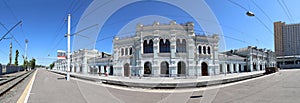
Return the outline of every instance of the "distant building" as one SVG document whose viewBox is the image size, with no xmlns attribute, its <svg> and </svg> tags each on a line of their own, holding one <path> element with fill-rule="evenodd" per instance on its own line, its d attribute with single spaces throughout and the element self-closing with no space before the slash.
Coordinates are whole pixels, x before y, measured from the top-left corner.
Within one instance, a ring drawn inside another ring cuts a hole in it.
<svg viewBox="0 0 300 103">
<path fill-rule="evenodd" d="M 113 60 L 112 56 L 110 54 L 103 52 L 101 52 L 101 55 L 96 57 L 89 58 L 87 62 L 88 63 L 89 71 L 87 71 L 91 74 L 103 74 L 107 73 L 109 75 L 113 75 L 114 72 L 112 60 Z"/>
<path fill-rule="evenodd" d="M 97 57 L 101 55 L 101 52 L 100 52 L 96 50 L 81 49 L 77 51 L 74 51 L 71 56 L 71 72 L 76 72 L 86 74 L 89 72 L 88 59 L 95 57 Z"/>
<path fill-rule="evenodd" d="M 59 59 L 54 62 L 54 66 L 53 70 L 67 71 L 67 60 L 65 59 Z"/>
<path fill-rule="evenodd" d="M 285 22 L 278 21 L 280 22 L 274 22 L 274 35 L 275 51 L 278 63 L 281 68 L 291 68 L 300 67 L 300 23 L 298 24 L 285 24 Z"/>
<path fill-rule="evenodd" d="M 275 67 L 276 65 L 275 53 L 270 50 L 262 49 L 260 49 L 256 47 L 249 46 L 247 47 L 229 51 L 221 53 L 220 53 L 219 57 L 220 61 L 220 66 L 221 68 L 226 68 L 226 71 L 230 73 L 235 72 L 244 72 L 259 71 L 264 70 L 268 67 Z M 225 72 L 225 69 L 221 72 Z"/>
</svg>

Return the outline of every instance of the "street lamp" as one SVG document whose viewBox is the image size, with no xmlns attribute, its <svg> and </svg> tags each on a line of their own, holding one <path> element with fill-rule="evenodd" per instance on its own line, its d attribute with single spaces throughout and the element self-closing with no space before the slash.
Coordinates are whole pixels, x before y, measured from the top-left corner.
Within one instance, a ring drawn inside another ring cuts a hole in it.
<svg viewBox="0 0 300 103">
<path fill-rule="evenodd" d="M 256 15 L 252 12 L 250 11 L 249 10 L 248 12 L 247 10 L 246 15 L 252 17 Z"/>
</svg>

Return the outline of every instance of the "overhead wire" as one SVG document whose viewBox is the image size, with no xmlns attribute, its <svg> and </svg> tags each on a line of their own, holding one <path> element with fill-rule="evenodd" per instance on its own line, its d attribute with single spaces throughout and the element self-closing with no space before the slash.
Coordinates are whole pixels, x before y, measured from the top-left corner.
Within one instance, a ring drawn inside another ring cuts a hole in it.
<svg viewBox="0 0 300 103">
<path fill-rule="evenodd" d="M 255 17 L 259 22 L 260 23 L 270 32 L 273 37 L 273 33 L 271 29 L 258 17 L 257 18 L 257 14 Z M 246 11 L 248 11 L 246 8 L 241 5 L 237 3 L 232 1 L 233 0 L 227 0 L 230 2 L 236 5 L 238 5 L 238 6 Z"/>
<path fill-rule="evenodd" d="M 19 42 L 13 35 L 14 34 L 9 33 L 12 38 L 19 46 L 19 48 L 20 46 L 24 53 L 25 51 L 25 50 Z M 9 31 L 7 27 L 6 29 L 6 26 L 2 23 L 0 23 L 1 26 L 7 31 Z"/>
<path fill-rule="evenodd" d="M 272 19 L 268 16 L 266 12 L 256 3 L 255 2 L 254 0 L 250 0 L 262 13 L 266 16 L 271 23 L 273 23 Z"/>
<path fill-rule="evenodd" d="M 273 37 L 273 32 L 272 31 L 266 24 L 261 21 L 263 20 L 259 20 L 261 19 L 255 16 L 256 19 L 268 30 L 271 34 Z"/>
<path fill-rule="evenodd" d="M 233 0 L 227 0 L 233 4 L 236 4 L 234 5 L 238 6 L 243 9 L 247 11 L 249 10 L 247 9 L 241 5 L 237 3 L 232 1 Z"/>
<path fill-rule="evenodd" d="M 102 4 L 95 8 L 96 9 L 91 10 L 91 12 L 89 12 L 83 17 L 81 18 L 84 19 L 88 16 L 94 12 L 98 9 L 104 6 L 113 1 L 115 0 L 108 0 L 108 1 Z M 101 1 L 101 3 L 102 3 L 102 2 Z"/>
<path fill-rule="evenodd" d="M 112 39 L 117 36 L 121 36 L 130 34 L 134 34 L 126 37 L 122 37 L 124 38 L 131 37 L 129 36 L 134 36 L 136 32 L 137 31 L 131 31 L 129 32 L 120 33 L 113 35 L 112 35 L 99 39 L 98 39 L 94 42 L 89 43 L 83 46 L 83 47 L 92 45 L 93 44 L 97 45 L 95 44 L 97 43 L 104 40 Z M 223 36 L 226 38 L 228 38 L 239 42 L 244 43 L 248 45 L 253 45 L 253 44 L 248 42 L 244 40 L 243 40 L 233 37 L 226 35 L 223 34 L 223 35 L 218 34 L 218 35 Z M 197 29 L 193 29 L 195 30 L 195 34 L 197 34 L 198 31 L 198 33 L 200 32 L 212 34 L 216 34 L 215 33 L 201 30 Z"/>
<path fill-rule="evenodd" d="M 280 1 L 281 0 L 277 0 L 277 1 L 280 5 L 284 12 L 288 18 L 291 23 L 292 21 L 292 20 L 286 9 L 285 9 L 283 5 Z"/>
<path fill-rule="evenodd" d="M 16 21 L 21 21 L 19 18 L 8 4 L 6 0 L 2 0 L 4 4 L 8 9 L 11 13 Z M 16 42 L 23 51 L 24 53 L 25 51 L 24 47 L 20 44 L 20 43 L 14 36 L 13 34 L 9 33 L 14 41 Z M 24 36 L 27 37 L 27 34 L 25 34 L 23 28 L 22 24 L 20 24 L 20 28 L 22 33 L 26 35 Z M 0 23 L 4 29 L 8 31 L 8 27 L 7 29 L 6 26 L 2 23 Z"/>
<path fill-rule="evenodd" d="M 76 0 L 72 0 L 72 1 L 67 8 L 60 22 L 58 27 L 55 32 L 56 35 L 53 41 L 57 40 L 58 38 L 61 34 L 61 32 L 64 27 L 66 23 L 66 20 L 67 14 L 71 12 L 71 8 L 73 8 L 73 6 Z M 56 50 L 55 49 L 64 37 L 63 35 L 56 43 L 52 43 L 56 45 L 52 46 L 52 49 L 51 47 L 46 51 L 48 51 L 47 54 L 49 54 L 52 50 Z"/>
<path fill-rule="evenodd" d="M 237 38 L 239 38 L 231 37 L 231 36 L 225 35 L 223 34 L 223 35 L 219 34 L 217 35 L 224 36 L 225 37 L 233 40 L 235 40 L 246 44 L 249 44 L 249 45 L 254 45 L 246 41 Z M 203 31 L 204 30 L 194 29 L 196 32 L 195 34 L 199 34 L 199 32 L 208 33 L 208 34 L 217 34 L 213 32 L 209 32 L 209 31 Z M 198 33 L 197 32 L 198 32 Z"/>
<path fill-rule="evenodd" d="M 10 7 L 7 3 L 6 0 L 0 0 L 3 1 L 4 4 L 9 10 L 12 14 L 16 21 L 19 21 L 18 17 L 16 15 L 13 11 L 11 7 L 10 9 Z"/>
<path fill-rule="evenodd" d="M 290 11 L 285 2 L 285 0 L 282 0 L 283 4 L 286 9 L 288 13 L 291 18 L 292 21 L 294 22 L 293 16 L 291 15 Z"/>
</svg>

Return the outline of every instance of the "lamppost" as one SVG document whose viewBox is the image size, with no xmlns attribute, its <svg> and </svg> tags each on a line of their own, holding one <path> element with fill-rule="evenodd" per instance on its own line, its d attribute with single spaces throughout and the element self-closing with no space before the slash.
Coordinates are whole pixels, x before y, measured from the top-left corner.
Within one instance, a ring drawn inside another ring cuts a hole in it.
<svg viewBox="0 0 300 103">
<path fill-rule="evenodd" d="M 25 61 L 27 62 L 27 52 L 28 50 L 27 49 L 28 45 L 27 45 L 29 41 L 27 40 L 29 39 L 25 39 L 25 45 L 26 43 L 25 52 Z M 26 62 L 25 66 L 26 64 L 25 68 L 26 67 L 25 69 L 27 70 L 27 64 Z"/>
</svg>

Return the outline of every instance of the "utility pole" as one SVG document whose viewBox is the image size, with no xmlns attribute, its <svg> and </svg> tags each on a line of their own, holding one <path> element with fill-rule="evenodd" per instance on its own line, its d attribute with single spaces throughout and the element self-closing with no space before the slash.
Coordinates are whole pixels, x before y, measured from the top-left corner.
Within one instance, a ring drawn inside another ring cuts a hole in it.
<svg viewBox="0 0 300 103">
<path fill-rule="evenodd" d="M 28 39 L 25 39 L 25 45 L 26 43 L 25 52 L 25 59 L 23 59 L 27 62 L 27 49 L 28 45 L 27 47 L 28 41 Z M 26 62 L 25 66 L 26 64 L 25 68 L 26 67 L 25 69 L 27 70 L 27 64 Z"/>
<path fill-rule="evenodd" d="M 12 42 L 10 43 L 10 47 L 9 60 L 9 65 L 11 65 L 12 57 Z"/>
<path fill-rule="evenodd" d="M 67 53 L 67 77 L 66 78 L 68 82 L 70 79 L 70 36 L 71 32 L 70 34 L 71 30 L 71 26 L 70 28 L 71 24 L 71 16 L 72 15 L 68 14 L 68 26 L 67 30 L 68 28 L 67 33 L 67 48 L 68 46 L 67 50 L 68 48 Z"/>
</svg>

